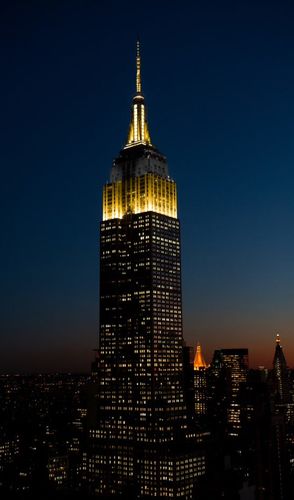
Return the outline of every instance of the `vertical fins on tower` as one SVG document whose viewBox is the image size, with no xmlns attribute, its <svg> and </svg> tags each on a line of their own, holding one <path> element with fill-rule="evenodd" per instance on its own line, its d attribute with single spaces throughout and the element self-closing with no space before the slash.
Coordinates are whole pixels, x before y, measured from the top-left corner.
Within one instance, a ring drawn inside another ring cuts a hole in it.
<svg viewBox="0 0 294 500">
<path fill-rule="evenodd" d="M 132 108 L 132 113 L 131 122 L 129 128 L 128 138 L 126 143 L 125 148 L 127 148 L 141 144 L 146 145 L 151 145 L 150 135 L 147 120 L 144 98 L 142 93 L 141 70 L 141 66 L 140 43 L 137 39 L 136 52 L 136 94 L 133 99 Z"/>
</svg>

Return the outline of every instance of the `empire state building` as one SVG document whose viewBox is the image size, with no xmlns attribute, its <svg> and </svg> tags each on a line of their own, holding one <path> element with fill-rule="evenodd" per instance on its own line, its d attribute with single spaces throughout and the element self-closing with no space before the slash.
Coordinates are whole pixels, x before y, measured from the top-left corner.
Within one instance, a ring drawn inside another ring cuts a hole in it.
<svg viewBox="0 0 294 500">
<path fill-rule="evenodd" d="M 87 471 L 87 481 L 90 492 L 102 497 L 123 495 L 128 498 L 191 498 L 199 477 L 205 473 L 205 458 L 197 443 L 197 437 L 190 427 L 184 400 L 182 352 L 183 348 L 180 232 L 180 225 L 177 215 L 177 195 L 176 184 L 169 174 L 167 160 L 153 144 L 149 130 L 141 81 L 141 66 L 140 47 L 137 41 L 136 68 L 136 91 L 132 104 L 132 114 L 126 143 L 113 163 L 109 182 L 103 187 L 103 218 L 100 228 L 100 323 L 97 401 L 97 417 L 89 432 L 88 449 L 84 456 L 83 469 Z"/>
</svg>

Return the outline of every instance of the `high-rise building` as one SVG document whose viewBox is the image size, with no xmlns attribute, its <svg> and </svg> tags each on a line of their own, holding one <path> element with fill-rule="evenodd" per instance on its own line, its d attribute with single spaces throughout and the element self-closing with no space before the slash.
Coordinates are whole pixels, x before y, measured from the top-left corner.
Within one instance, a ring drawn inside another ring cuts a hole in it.
<svg viewBox="0 0 294 500">
<path fill-rule="evenodd" d="M 193 367 L 194 365 L 194 397 L 195 411 L 196 415 L 205 415 L 207 411 L 207 365 L 203 356 L 200 343 L 197 343 Z"/>
<path fill-rule="evenodd" d="M 240 384 L 246 382 L 248 370 L 248 349 L 221 349 L 215 351 L 212 363 L 212 370 L 215 375 L 224 379 L 224 385 L 223 385 L 225 393 L 223 399 L 223 405 L 227 407 L 227 417 L 228 431 L 230 435 L 237 436 L 241 427 L 240 416 L 240 399 L 239 401 Z"/>
<path fill-rule="evenodd" d="M 290 403 L 290 384 L 289 369 L 288 369 L 284 353 L 280 341 L 280 336 L 278 333 L 276 336 L 276 345 L 273 363 L 273 374 L 272 372 L 274 388 L 276 396 L 277 402 L 282 403 Z"/>
<path fill-rule="evenodd" d="M 110 180 L 103 188 L 103 220 L 100 227 L 100 330 L 98 391 L 97 396 L 98 408 L 97 425 L 90 430 L 89 450 L 84 456 L 83 470 L 91 491 L 102 496 L 127 494 L 128 498 L 149 497 L 191 498 L 197 479 L 205 474 L 205 456 L 196 445 L 197 434 L 189 428 L 183 388 L 183 354 L 180 225 L 177 215 L 177 199 L 176 184 L 169 175 L 167 161 L 151 142 L 141 81 L 141 60 L 138 42 L 136 62 L 136 93 L 133 99 L 131 120 L 127 142 L 113 163 Z"/>
<path fill-rule="evenodd" d="M 294 471 L 294 404 L 291 393 L 291 384 L 290 371 L 288 367 L 283 349 L 281 345 L 279 333 L 277 334 L 275 352 L 273 362 L 273 368 L 269 378 L 272 391 L 274 410 L 275 415 L 272 420 L 276 447 L 276 453 L 273 457 L 279 470 L 279 489 L 287 491 L 289 481 L 293 485 Z M 292 487 L 292 497 L 293 495 L 293 486 Z"/>
<path fill-rule="evenodd" d="M 207 368 L 207 365 L 203 356 L 201 346 L 199 342 L 198 341 L 196 348 L 196 350 L 194 358 L 194 370 L 196 371 Z"/>
<path fill-rule="evenodd" d="M 184 343 L 183 350 L 183 363 L 184 385 L 184 392 L 185 404 L 188 412 L 188 416 L 191 420 L 195 420 L 195 400 L 194 377 L 194 369 L 193 365 L 194 357 L 194 352 L 193 347 L 189 346 Z"/>
</svg>

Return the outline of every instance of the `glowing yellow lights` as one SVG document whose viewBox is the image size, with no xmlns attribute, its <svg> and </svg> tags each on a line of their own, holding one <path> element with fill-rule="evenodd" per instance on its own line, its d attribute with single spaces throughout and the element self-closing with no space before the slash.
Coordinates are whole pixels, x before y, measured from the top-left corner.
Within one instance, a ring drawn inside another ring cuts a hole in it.
<svg viewBox="0 0 294 500">
<path fill-rule="evenodd" d="M 197 343 L 196 351 L 194 361 L 194 370 L 198 370 L 202 368 L 207 368 L 207 365 L 202 354 L 201 347 L 199 343 Z"/>
<path fill-rule="evenodd" d="M 145 129 L 146 125 L 145 120 L 145 109 L 143 105 L 141 112 L 141 124 L 140 122 L 141 128 L 141 138 L 142 136 L 145 140 Z"/>
<path fill-rule="evenodd" d="M 113 183 L 105 184 L 103 191 L 103 220 L 122 218 L 127 212 L 138 213 L 152 211 L 175 218 L 177 217 L 177 198 L 176 185 L 174 181 L 157 175 L 152 173 L 148 173 L 140 176 L 127 179 Z"/>
<path fill-rule="evenodd" d="M 137 214 L 142 212 L 151 211 L 172 217 L 177 219 L 177 199 L 176 186 L 175 182 L 166 177 L 167 173 L 167 166 L 162 164 L 162 159 L 157 162 L 158 158 L 154 154 L 154 164 L 152 169 L 146 167 L 144 161 L 144 168 L 140 166 L 134 175 L 130 174 L 112 177 L 112 179 L 119 179 L 114 182 L 106 184 L 103 191 L 103 220 L 121 218 L 126 214 L 130 212 Z M 141 78 L 141 68 L 140 45 L 137 41 L 136 66 L 136 94 L 133 99 L 132 110 L 132 117 L 129 129 L 127 144 L 125 145 L 124 149 L 139 145 L 152 146 L 149 133 L 143 94 L 142 93 Z M 153 161 L 148 155 L 148 164 Z"/>
<path fill-rule="evenodd" d="M 137 94 L 141 94 L 141 67 L 140 48 L 140 43 L 141 42 L 137 41 L 137 48 L 136 67 L 136 88 Z"/>
<path fill-rule="evenodd" d="M 133 135 L 133 142 L 137 142 L 138 140 L 138 106 L 135 104 L 133 107 L 133 123 L 132 127 Z"/>
<path fill-rule="evenodd" d="M 150 135 L 145 115 L 145 110 L 144 99 L 142 102 L 138 102 L 133 104 L 132 113 L 132 117 L 129 129 L 127 143 L 125 146 L 125 148 L 138 144 L 151 145 Z"/>
<path fill-rule="evenodd" d="M 145 107 L 144 98 L 142 94 L 141 73 L 141 68 L 140 45 L 138 40 L 137 42 L 136 69 L 136 95 L 133 100 L 132 111 L 132 116 L 128 136 L 127 143 L 124 148 L 128 148 L 140 144 L 151 145 L 150 135 L 147 122 L 146 115 Z"/>
</svg>

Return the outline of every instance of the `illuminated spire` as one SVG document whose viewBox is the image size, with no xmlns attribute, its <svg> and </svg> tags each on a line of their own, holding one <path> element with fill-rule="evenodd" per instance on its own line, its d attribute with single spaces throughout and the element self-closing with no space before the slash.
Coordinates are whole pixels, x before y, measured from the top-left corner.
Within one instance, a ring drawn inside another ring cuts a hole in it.
<svg viewBox="0 0 294 500">
<path fill-rule="evenodd" d="M 132 110 L 132 116 L 128 136 L 127 143 L 124 148 L 128 148 L 140 144 L 151 145 L 151 141 L 147 122 L 145 106 L 144 97 L 142 93 L 141 74 L 141 66 L 140 43 L 138 39 L 136 47 L 136 94 L 133 99 Z"/>
<path fill-rule="evenodd" d="M 202 368 L 207 368 L 207 365 L 202 354 L 201 347 L 198 341 L 196 348 L 196 351 L 194 361 L 194 370 L 198 370 Z"/>
<path fill-rule="evenodd" d="M 278 332 L 276 335 L 276 344 L 279 345 L 280 345 L 280 336 Z"/>
<path fill-rule="evenodd" d="M 137 95 L 141 95 L 141 66 L 140 47 L 140 43 L 138 39 L 137 41 L 137 46 L 136 65 L 136 89 Z"/>
</svg>

